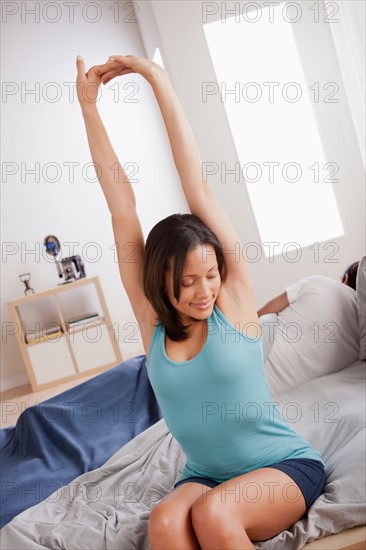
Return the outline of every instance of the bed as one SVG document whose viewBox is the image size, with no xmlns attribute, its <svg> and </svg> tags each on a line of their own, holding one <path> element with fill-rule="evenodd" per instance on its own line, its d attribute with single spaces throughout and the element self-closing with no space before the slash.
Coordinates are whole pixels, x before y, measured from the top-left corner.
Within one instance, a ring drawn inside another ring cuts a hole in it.
<svg viewBox="0 0 366 550">
<path fill-rule="evenodd" d="M 16 426 L 2 431 L 2 456 L 3 464 L 1 549 L 101 549 L 145 550 L 149 548 L 147 530 L 150 511 L 161 498 L 171 491 L 185 463 L 185 453 L 167 428 L 146 375 L 146 356 L 140 355 L 81 385 L 39 405 L 39 413 L 24 410 Z M 294 347 L 288 349 L 286 360 L 292 370 L 283 376 L 273 395 L 279 409 L 292 424 L 322 455 L 325 461 L 327 478 L 325 490 L 313 505 L 306 517 L 272 539 L 255 544 L 258 550 L 282 549 L 299 550 L 314 541 L 326 542 L 329 536 L 365 525 L 365 415 L 365 340 L 366 255 L 360 262 L 357 291 L 354 297 L 354 333 L 358 337 L 357 346 L 349 345 L 347 354 L 342 354 L 344 366 L 334 361 L 336 371 L 330 372 L 331 361 L 316 366 L 316 376 L 311 368 L 294 375 L 294 361 L 301 362 Z M 265 330 L 272 325 L 268 318 L 262 319 L 266 365 L 270 387 L 279 382 L 272 364 L 280 337 L 277 328 L 272 342 Z M 318 548 L 365 548 L 365 540 L 361 534 L 359 543 L 351 544 L 352 537 L 341 543 Z M 338 360 L 340 347 L 334 349 Z M 68 414 L 62 414 L 66 406 Z"/>
<path fill-rule="evenodd" d="M 150 384 L 145 366 L 145 356 L 137 356 L 83 383 L 48 400 L 24 410 L 15 426 L 0 430 L 1 486 L 0 528 L 5 525 L 21 512 L 43 500 L 48 499 L 50 495 L 82 474 L 100 467 L 119 449 L 139 434 L 162 418 L 162 414 Z"/>
</svg>

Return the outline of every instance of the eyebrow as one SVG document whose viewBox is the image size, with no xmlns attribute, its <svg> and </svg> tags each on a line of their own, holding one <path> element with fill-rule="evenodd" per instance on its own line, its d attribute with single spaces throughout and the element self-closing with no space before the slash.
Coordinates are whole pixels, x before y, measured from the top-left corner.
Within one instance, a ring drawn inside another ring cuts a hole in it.
<svg viewBox="0 0 366 550">
<path fill-rule="evenodd" d="M 193 277 L 197 276 L 193 274 L 192 274 L 188 274 L 190 275 L 185 275 L 180 278 Z M 216 265 L 212 266 L 208 272 L 208 273 L 219 266 L 218 265 L 217 263 Z"/>
</svg>

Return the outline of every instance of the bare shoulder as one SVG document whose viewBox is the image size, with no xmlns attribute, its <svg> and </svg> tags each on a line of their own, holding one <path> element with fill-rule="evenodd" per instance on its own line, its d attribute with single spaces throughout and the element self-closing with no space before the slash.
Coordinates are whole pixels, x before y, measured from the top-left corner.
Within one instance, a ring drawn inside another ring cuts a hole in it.
<svg viewBox="0 0 366 550">
<path fill-rule="evenodd" d="M 248 291 L 246 286 L 241 284 L 227 284 L 223 283 L 216 301 L 216 305 L 232 324 L 239 329 L 241 333 L 254 338 L 258 337 L 258 316 L 252 294 Z"/>
</svg>

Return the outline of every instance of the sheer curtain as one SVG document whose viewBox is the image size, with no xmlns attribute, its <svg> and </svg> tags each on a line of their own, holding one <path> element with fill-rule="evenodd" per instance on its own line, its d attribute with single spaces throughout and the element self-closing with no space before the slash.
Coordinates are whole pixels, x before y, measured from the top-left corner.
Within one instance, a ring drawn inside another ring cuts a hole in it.
<svg viewBox="0 0 366 550">
<path fill-rule="evenodd" d="M 365 2 L 362 0 L 341 0 L 337 2 L 325 2 L 328 17 L 343 80 L 355 128 L 364 166 L 366 165 L 365 160 L 365 51 Z M 335 13 L 336 6 L 340 9 Z"/>
</svg>

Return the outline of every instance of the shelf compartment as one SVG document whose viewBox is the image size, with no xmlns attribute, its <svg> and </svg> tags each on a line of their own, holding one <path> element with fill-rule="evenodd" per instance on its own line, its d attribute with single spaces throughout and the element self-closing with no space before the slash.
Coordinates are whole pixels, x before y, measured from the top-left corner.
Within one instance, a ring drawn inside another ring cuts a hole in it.
<svg viewBox="0 0 366 550">
<path fill-rule="evenodd" d="M 39 385 L 44 384 L 65 378 L 76 374 L 76 373 L 67 342 L 65 338 L 48 342 L 43 342 L 29 346 L 28 353 L 33 366 L 33 371 L 36 382 Z"/>
<path fill-rule="evenodd" d="M 37 302 L 19 304 L 17 307 L 18 315 L 21 321 L 20 326 L 22 343 L 29 344 L 27 334 L 34 334 L 45 335 L 46 331 L 53 328 L 58 327 L 62 328 L 62 322 L 56 302 L 52 296 L 41 297 Z"/>
<path fill-rule="evenodd" d="M 107 324 L 101 324 L 88 327 L 86 330 L 80 330 L 72 334 L 68 335 L 69 341 L 74 354 L 79 371 L 82 372 L 96 368 L 103 363 L 115 364 L 117 360 L 108 330 Z"/>
<path fill-rule="evenodd" d="M 91 284 L 75 288 L 69 288 L 69 291 L 57 295 L 57 298 L 66 328 L 69 321 L 73 319 L 89 315 L 93 312 L 97 312 L 100 316 L 103 309 L 98 296 L 96 285 Z"/>
</svg>

